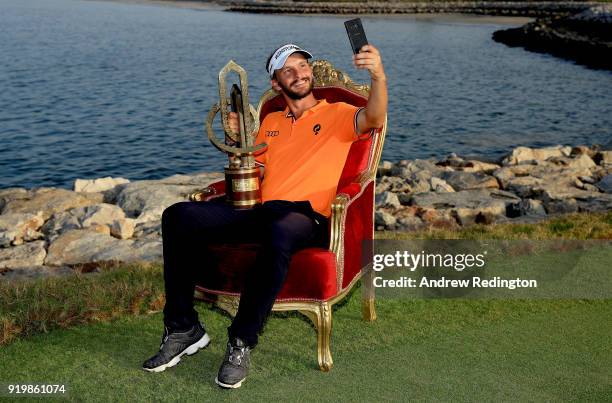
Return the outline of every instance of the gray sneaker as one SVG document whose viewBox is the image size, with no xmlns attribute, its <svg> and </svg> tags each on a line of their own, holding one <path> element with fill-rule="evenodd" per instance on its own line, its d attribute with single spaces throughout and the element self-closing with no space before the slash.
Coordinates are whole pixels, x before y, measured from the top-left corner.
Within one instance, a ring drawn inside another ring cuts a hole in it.
<svg viewBox="0 0 612 403">
<path fill-rule="evenodd" d="M 198 323 L 190 329 L 182 332 L 171 331 L 166 326 L 163 334 L 159 352 L 155 355 L 143 363 L 143 369 L 150 372 L 161 372 L 168 368 L 175 366 L 180 362 L 183 355 L 192 355 L 209 344 L 210 339 L 202 325 Z"/>
<path fill-rule="evenodd" d="M 247 376 L 250 363 L 250 348 L 239 338 L 234 338 L 228 341 L 225 357 L 215 380 L 216 384 L 224 388 L 239 388 Z"/>
</svg>

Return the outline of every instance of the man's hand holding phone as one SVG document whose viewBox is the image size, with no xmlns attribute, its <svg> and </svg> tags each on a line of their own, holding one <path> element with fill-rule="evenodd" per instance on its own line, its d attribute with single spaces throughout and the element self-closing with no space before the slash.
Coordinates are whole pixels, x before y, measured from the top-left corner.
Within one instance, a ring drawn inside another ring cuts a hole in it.
<svg viewBox="0 0 612 403">
<path fill-rule="evenodd" d="M 381 57 L 377 48 L 370 44 L 361 47 L 360 52 L 353 55 L 353 64 L 359 69 L 367 69 L 369 72 L 372 80 L 377 81 L 386 79 Z"/>
</svg>

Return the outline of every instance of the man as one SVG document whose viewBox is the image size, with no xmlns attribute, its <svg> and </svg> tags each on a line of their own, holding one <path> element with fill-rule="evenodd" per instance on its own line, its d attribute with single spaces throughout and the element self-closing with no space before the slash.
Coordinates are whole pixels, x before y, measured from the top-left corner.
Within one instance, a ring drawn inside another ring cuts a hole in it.
<svg viewBox="0 0 612 403">
<path fill-rule="evenodd" d="M 268 148 L 255 159 L 266 168 L 262 187 L 262 205 L 249 210 L 237 210 L 219 200 L 207 202 L 183 202 L 172 205 L 164 211 L 162 218 L 165 294 L 164 321 L 165 329 L 159 352 L 142 365 L 145 370 L 159 372 L 177 364 L 183 355 L 190 355 L 207 346 L 210 340 L 193 307 L 197 267 L 208 260 L 202 255 L 202 245 L 212 241 L 257 242 L 261 244 L 254 266 L 249 268 L 237 313 L 228 330 L 228 341 L 225 356 L 215 381 L 220 387 L 239 388 L 247 374 L 250 363 L 250 350 L 254 348 L 267 317 L 284 282 L 292 255 L 298 250 L 313 246 L 326 247 L 331 203 L 351 144 L 365 134 L 383 125 L 387 108 L 386 78 L 379 52 L 373 45 L 365 45 L 353 59 L 355 67 L 370 71 L 371 89 L 366 108 L 359 108 L 343 103 L 328 103 L 314 98 L 312 69 L 307 61 L 313 55 L 295 45 L 287 44 L 274 51 L 266 63 L 272 87 L 282 95 L 287 104 L 285 111 L 270 113 L 262 122 L 256 143 L 267 142 Z M 237 114 L 230 114 L 231 130 L 238 131 Z M 237 231 L 241 228 L 256 228 L 258 231 Z"/>
</svg>

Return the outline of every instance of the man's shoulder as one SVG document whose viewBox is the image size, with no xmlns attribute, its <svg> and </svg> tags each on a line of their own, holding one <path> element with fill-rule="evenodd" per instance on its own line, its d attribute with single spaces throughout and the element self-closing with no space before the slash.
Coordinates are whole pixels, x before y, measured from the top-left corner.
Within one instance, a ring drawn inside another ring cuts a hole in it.
<svg viewBox="0 0 612 403">
<path fill-rule="evenodd" d="M 358 108 L 355 106 L 348 103 L 341 101 L 336 102 L 327 102 L 324 106 L 325 112 L 337 114 L 338 113 L 354 113 Z"/>
</svg>

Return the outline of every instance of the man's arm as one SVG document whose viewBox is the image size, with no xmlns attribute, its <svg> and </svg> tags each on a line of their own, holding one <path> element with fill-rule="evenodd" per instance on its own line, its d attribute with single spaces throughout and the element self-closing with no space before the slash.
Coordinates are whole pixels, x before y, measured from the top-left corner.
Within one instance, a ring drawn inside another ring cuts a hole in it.
<svg viewBox="0 0 612 403">
<path fill-rule="evenodd" d="M 380 128 L 384 123 L 387 110 L 388 97 L 387 93 L 386 78 L 380 54 L 378 50 L 372 45 L 365 45 L 358 54 L 353 55 L 353 63 L 359 69 L 368 69 L 371 79 L 371 86 L 367 106 L 359 114 L 357 118 L 357 129 L 360 134 L 372 129 Z"/>
</svg>

